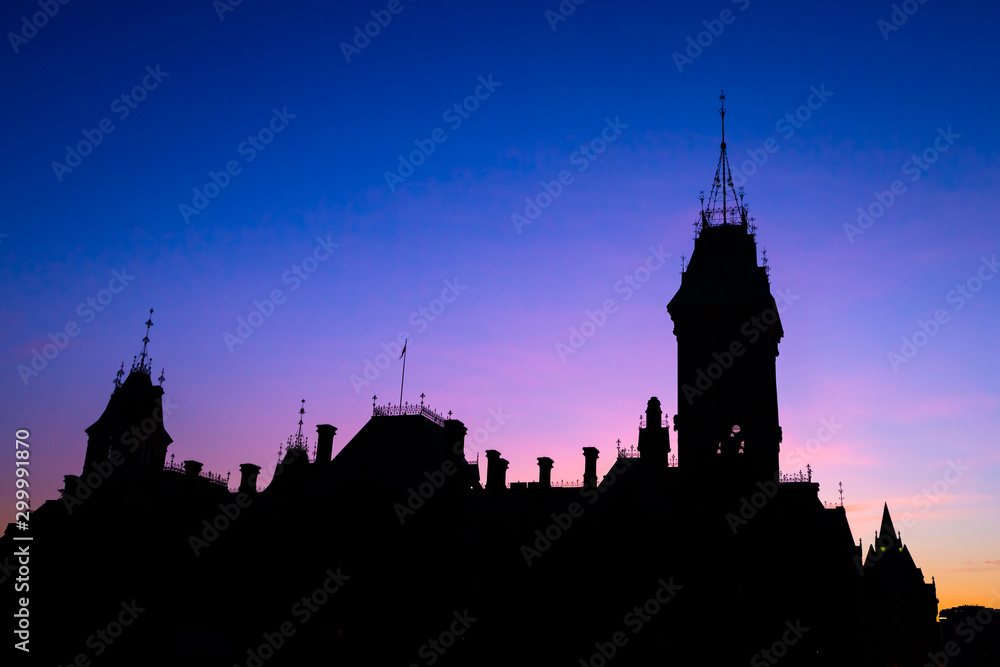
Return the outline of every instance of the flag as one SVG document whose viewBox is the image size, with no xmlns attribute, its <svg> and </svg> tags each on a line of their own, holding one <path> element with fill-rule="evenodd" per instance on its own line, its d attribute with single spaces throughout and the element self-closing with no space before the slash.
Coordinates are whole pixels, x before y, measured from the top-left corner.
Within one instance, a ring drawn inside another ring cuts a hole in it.
<svg viewBox="0 0 1000 667">
<path fill-rule="evenodd" d="M 404 340 L 404 345 L 401 352 L 400 358 L 401 360 L 404 356 L 405 355 L 407 342 L 405 341 Z"/>
</svg>

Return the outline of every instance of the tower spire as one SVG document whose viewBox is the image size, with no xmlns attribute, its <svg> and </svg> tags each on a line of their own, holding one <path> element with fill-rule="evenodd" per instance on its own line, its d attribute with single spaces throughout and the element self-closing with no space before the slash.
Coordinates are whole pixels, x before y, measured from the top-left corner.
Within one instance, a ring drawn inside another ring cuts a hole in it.
<svg viewBox="0 0 1000 667">
<path fill-rule="evenodd" d="M 301 445 L 303 437 L 302 431 L 303 423 L 303 417 L 305 413 L 304 406 L 305 401 L 303 398 L 301 401 L 301 406 L 299 412 L 300 418 L 298 424 L 298 431 L 294 442 L 298 445 Z"/>
<path fill-rule="evenodd" d="M 140 371 L 149 374 L 151 367 L 151 360 L 147 354 L 147 346 L 149 342 L 148 332 L 153 323 L 151 318 L 154 311 L 151 307 L 150 312 L 150 318 L 145 322 L 146 328 L 146 332 L 143 341 L 143 347 L 137 361 L 134 361 L 131 371 Z"/>
<path fill-rule="evenodd" d="M 707 209 L 703 206 L 700 223 L 702 228 L 715 224 L 734 224 L 741 223 L 746 226 L 746 210 L 742 202 L 743 189 L 738 197 L 732 179 L 732 169 L 729 163 L 725 138 L 725 96 L 724 91 L 720 91 L 719 99 L 720 103 L 719 111 L 721 126 L 720 156 L 713 184 L 708 198 L 709 202 Z M 731 200 L 733 207 L 729 206 Z"/>
<path fill-rule="evenodd" d="M 725 185 L 726 179 L 726 168 L 728 160 L 725 153 L 726 149 L 724 129 L 724 123 L 725 109 L 724 104 L 725 98 L 724 91 L 720 89 L 720 107 L 719 111 L 721 124 L 721 142 L 720 147 L 722 156 L 726 159 L 721 160 L 722 165 L 722 180 Z M 722 190 L 723 198 L 723 222 L 726 223 L 726 190 L 724 185 Z"/>
<path fill-rule="evenodd" d="M 302 398 L 299 412 L 300 418 L 298 424 L 298 429 L 295 435 L 288 437 L 286 445 L 286 451 L 299 450 L 306 451 L 307 447 L 307 437 L 303 435 L 302 431 L 303 423 L 303 417 L 305 413 L 304 406 L 305 400 Z"/>
</svg>

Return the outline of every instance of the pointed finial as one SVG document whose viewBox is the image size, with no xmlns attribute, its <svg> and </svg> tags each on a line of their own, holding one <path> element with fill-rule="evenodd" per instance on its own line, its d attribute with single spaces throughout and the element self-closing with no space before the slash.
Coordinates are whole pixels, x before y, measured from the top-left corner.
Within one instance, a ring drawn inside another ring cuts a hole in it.
<svg viewBox="0 0 1000 667">
<path fill-rule="evenodd" d="M 166 368 L 161 368 L 161 373 L 158 379 L 159 385 L 162 386 L 162 384 L 165 379 L 164 373 L 165 369 Z"/>
<path fill-rule="evenodd" d="M 720 91 L 720 95 L 719 97 L 720 103 L 720 107 L 719 111 L 722 124 L 722 138 L 721 147 L 724 151 L 726 147 L 724 133 L 724 116 L 726 111 L 724 106 L 725 96 L 724 91 Z"/>
<path fill-rule="evenodd" d="M 302 435 L 303 417 L 305 413 L 304 407 L 305 399 L 301 399 L 301 404 L 299 412 L 300 418 L 298 424 L 299 430 L 298 428 L 297 439 L 301 442 Z"/>
<path fill-rule="evenodd" d="M 452 418 L 452 414 L 453 414 L 451 410 L 449 410 L 448 415 L 450 421 Z"/>
<path fill-rule="evenodd" d="M 146 328 L 146 332 L 143 341 L 143 347 L 139 358 L 138 367 L 132 369 L 144 372 L 149 373 L 149 366 L 147 366 L 147 347 L 149 340 L 148 333 L 153 323 L 151 318 L 154 311 L 151 307 L 150 312 L 150 318 L 145 322 Z"/>
<path fill-rule="evenodd" d="M 114 384 L 116 389 L 120 387 L 122 382 L 122 378 L 124 375 L 124 362 L 122 362 L 120 368 L 116 374 L 116 379 L 115 377 Z"/>
<path fill-rule="evenodd" d="M 424 405 L 424 402 L 425 394 L 423 393 L 422 392 L 420 396 L 421 400 L 421 407 L 425 406 Z"/>
<path fill-rule="evenodd" d="M 735 193 L 732 176 L 732 169 L 729 163 L 726 148 L 724 121 L 726 109 L 724 103 L 726 97 L 724 91 L 720 91 L 719 99 L 720 103 L 719 111 L 721 123 L 721 129 L 720 156 L 712 187 L 708 198 L 709 203 L 708 208 L 702 207 L 703 229 L 713 224 L 729 224 L 729 217 L 735 218 L 737 213 L 737 197 Z M 734 205 L 731 211 L 729 201 L 730 195 Z"/>
</svg>

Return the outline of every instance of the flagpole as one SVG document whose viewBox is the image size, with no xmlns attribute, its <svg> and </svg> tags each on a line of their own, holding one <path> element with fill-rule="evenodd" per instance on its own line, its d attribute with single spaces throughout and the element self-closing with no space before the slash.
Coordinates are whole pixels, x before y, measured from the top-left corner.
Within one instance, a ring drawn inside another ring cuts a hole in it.
<svg viewBox="0 0 1000 667">
<path fill-rule="evenodd" d="M 401 355 L 403 362 L 401 381 L 400 401 L 399 404 L 401 410 L 402 406 L 403 384 L 405 377 L 405 360 L 406 344 L 409 339 L 405 339 L 403 349 Z"/>
</svg>

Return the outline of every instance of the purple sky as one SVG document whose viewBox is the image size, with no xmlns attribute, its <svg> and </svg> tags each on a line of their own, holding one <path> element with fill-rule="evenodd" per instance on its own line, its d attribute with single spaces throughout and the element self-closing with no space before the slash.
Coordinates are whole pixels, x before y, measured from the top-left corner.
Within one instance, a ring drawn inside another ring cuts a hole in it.
<svg viewBox="0 0 1000 667">
<path fill-rule="evenodd" d="M 996 9 L 969 2 L 921 5 L 892 31 L 892 4 L 849 2 L 817 8 L 759 2 L 582 4 L 562 22 L 550 18 L 556 1 L 488 7 L 409 2 L 349 60 L 340 45 L 389 4 L 243 3 L 220 17 L 209 1 L 158 6 L 65 4 L 35 32 L 23 28 L 39 5 L 18 0 L 0 11 L 4 31 L 33 35 L 9 44 L 0 78 L 7 93 L 3 170 L 7 208 L 1 231 L 3 427 L 11 440 L 19 427 L 31 430 L 33 502 L 57 497 L 63 475 L 81 472 L 87 428 L 104 410 L 118 365 L 139 352 L 149 307 L 154 375 L 165 367 L 171 452 L 225 475 L 246 461 L 267 465 L 295 426 L 303 397 L 311 443 L 317 422 L 337 425 L 336 453 L 369 418 L 373 393 L 381 403 L 399 400 L 400 361 L 364 374 L 404 331 L 409 338 L 404 401 L 426 401 L 469 426 L 468 457 L 496 448 L 511 462 L 508 480 L 537 480 L 537 456 L 554 458 L 553 480 L 581 478 L 584 445 L 601 449 L 600 474 L 614 461 L 616 439 L 634 445 L 639 415 L 653 394 L 676 413 L 676 345 L 665 306 L 679 285 L 681 255 L 690 255 L 700 190 L 709 190 L 719 153 L 718 89 L 727 90 L 727 145 L 768 256 L 785 332 L 777 364 L 784 471 L 811 465 L 823 499 L 834 502 L 841 481 L 854 536 L 869 544 L 886 501 L 920 568 L 936 577 L 942 608 L 960 603 L 1000 604 L 1000 520 L 996 333 L 1000 327 L 998 172 Z M 35 376 L 18 370 L 71 322 L 80 330 Z M 226 338 L 276 289 L 282 300 L 240 344 Z M 577 349 L 570 337 L 610 299 L 613 311 Z M 0 494 L 12 499 L 13 455 L 0 469 Z M 77 164 L 66 152 L 89 137 L 101 139 Z M 526 225 L 526 198 L 549 204 Z M 103 293 L 117 270 L 127 279 L 118 294 Z M 412 173 L 399 162 L 424 146 Z M 110 297 L 99 313 L 86 300 Z"/>
</svg>

